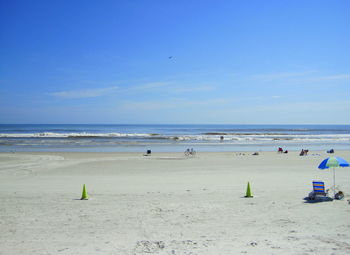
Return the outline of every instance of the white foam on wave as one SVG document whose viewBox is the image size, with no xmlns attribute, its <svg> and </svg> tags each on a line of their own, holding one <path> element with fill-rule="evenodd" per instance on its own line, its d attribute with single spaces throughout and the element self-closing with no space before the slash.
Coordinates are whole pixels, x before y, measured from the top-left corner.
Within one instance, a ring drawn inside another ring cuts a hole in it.
<svg viewBox="0 0 350 255">
<path fill-rule="evenodd" d="M 0 133 L 0 138 L 134 138 L 157 139 L 165 139 L 180 141 L 208 141 L 210 142 L 221 141 L 221 135 L 182 135 L 176 136 L 141 133 L 88 133 L 84 132 L 78 133 L 65 133 L 44 132 L 40 133 Z M 227 141 L 241 143 L 283 142 L 311 142 L 350 142 L 350 134 L 312 134 L 308 135 L 294 134 L 263 134 L 223 135 L 223 141 Z"/>
<path fill-rule="evenodd" d="M 155 136 L 151 134 L 128 133 L 84 133 L 86 132 L 80 133 L 60 133 L 44 132 L 42 133 L 4 133 L 0 134 L 0 137 L 5 138 L 73 138 L 77 138 L 102 137 L 100 138 L 107 137 L 146 137 Z"/>
</svg>

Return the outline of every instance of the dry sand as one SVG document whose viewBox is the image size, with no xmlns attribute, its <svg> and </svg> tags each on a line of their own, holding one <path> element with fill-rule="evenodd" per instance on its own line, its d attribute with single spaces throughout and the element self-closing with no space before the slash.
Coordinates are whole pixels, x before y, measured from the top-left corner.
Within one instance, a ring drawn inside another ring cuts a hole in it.
<svg viewBox="0 0 350 255">
<path fill-rule="evenodd" d="M 295 151 L 283 155 L 272 152 L 261 152 L 259 156 L 253 156 L 249 152 L 242 156 L 235 153 L 197 153 L 196 158 L 187 158 L 179 153 L 161 153 L 146 157 L 136 153 L 0 153 L 0 254 L 36 254 L 116 254 L 199 254 L 299 254 L 350 254 L 350 206 L 347 201 L 350 197 L 350 168 L 335 169 L 338 188 L 345 192 L 346 200 L 309 204 L 302 199 L 312 190 L 312 180 L 323 180 L 328 188 L 332 186 L 332 170 L 319 171 L 317 165 L 328 155 L 322 151 L 301 158 Z M 84 183 L 91 198 L 86 201 L 79 200 Z M 255 198 L 243 198 L 249 180 Z M 341 151 L 336 154 L 350 161 L 350 151 Z"/>
</svg>

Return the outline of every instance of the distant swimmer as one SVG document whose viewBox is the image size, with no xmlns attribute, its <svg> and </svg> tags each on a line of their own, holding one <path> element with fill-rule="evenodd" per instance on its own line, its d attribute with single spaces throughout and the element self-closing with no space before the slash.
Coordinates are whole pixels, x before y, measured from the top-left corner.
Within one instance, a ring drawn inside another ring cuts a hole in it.
<svg viewBox="0 0 350 255">
<path fill-rule="evenodd" d="M 172 56 L 167 57 L 170 59 L 171 59 L 174 57 Z"/>
</svg>

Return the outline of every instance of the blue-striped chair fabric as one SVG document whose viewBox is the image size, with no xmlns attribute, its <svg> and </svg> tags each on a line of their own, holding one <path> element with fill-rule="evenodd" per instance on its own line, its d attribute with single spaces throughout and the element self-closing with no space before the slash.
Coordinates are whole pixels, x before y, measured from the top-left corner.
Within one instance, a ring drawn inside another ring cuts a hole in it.
<svg viewBox="0 0 350 255">
<path fill-rule="evenodd" d="M 315 193 L 324 194 L 326 194 L 325 189 L 324 182 L 320 181 L 313 181 L 313 189 Z"/>
</svg>

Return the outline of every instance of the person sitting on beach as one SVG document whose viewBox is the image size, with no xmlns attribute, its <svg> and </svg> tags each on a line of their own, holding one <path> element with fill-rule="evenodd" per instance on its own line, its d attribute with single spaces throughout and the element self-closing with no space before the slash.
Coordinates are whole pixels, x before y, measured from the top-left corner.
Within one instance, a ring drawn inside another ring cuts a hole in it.
<svg viewBox="0 0 350 255">
<path fill-rule="evenodd" d="M 283 153 L 287 154 L 288 152 L 288 150 L 285 150 Z"/>
<path fill-rule="evenodd" d="M 305 152 L 304 153 L 304 149 L 302 149 L 299 155 L 302 156 L 304 156 Z"/>
<path fill-rule="evenodd" d="M 278 149 L 278 153 L 283 153 L 283 150 L 280 146 Z"/>
<path fill-rule="evenodd" d="M 183 153 L 187 156 L 195 156 L 196 152 L 193 148 L 189 149 L 190 148 L 186 149 L 187 150 Z"/>
<path fill-rule="evenodd" d="M 146 153 L 146 154 L 143 155 L 145 156 L 150 156 L 151 154 L 151 150 L 147 150 Z"/>
</svg>

